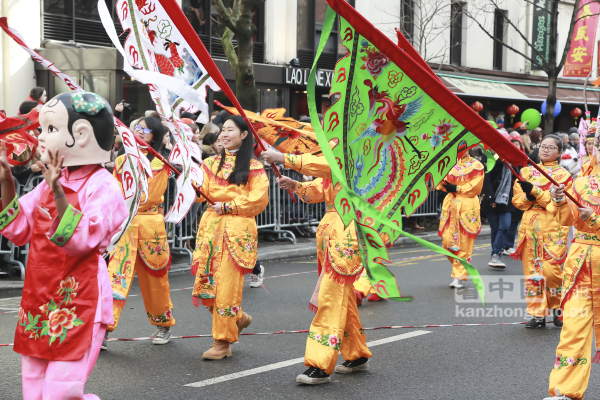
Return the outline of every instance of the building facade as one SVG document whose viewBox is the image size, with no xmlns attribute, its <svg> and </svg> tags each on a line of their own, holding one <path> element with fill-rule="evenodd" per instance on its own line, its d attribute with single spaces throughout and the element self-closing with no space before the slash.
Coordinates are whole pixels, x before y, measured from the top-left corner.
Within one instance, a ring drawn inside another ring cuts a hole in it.
<svg viewBox="0 0 600 400">
<path fill-rule="evenodd" d="M 470 0 L 463 2 L 444 0 L 347 0 L 363 15 L 390 38 L 396 40 L 395 29 L 401 29 L 450 90 L 468 104 L 478 101 L 485 105 L 481 115 L 490 118 L 506 118 L 506 108 L 515 103 L 520 109 L 539 108 L 547 95 L 547 77 L 526 59 L 503 46 L 499 46 L 484 30 L 527 55 L 532 54 L 521 33 L 531 42 L 535 42 L 534 10 L 532 4 L 516 0 L 497 0 L 498 8 L 492 7 L 491 0 Z M 79 0 L 1 0 L 2 15 L 7 16 L 9 25 L 19 30 L 29 44 L 75 79 L 86 89 L 101 94 L 113 104 L 124 100 L 131 105 L 125 115 L 153 108 L 147 88 L 127 76 L 122 70 L 123 59 L 112 46 L 99 20 L 95 1 Z M 267 0 L 253 18 L 257 29 L 254 40 L 254 54 L 256 84 L 260 94 L 259 110 L 284 106 L 292 118 L 307 115 L 306 83 L 320 37 L 327 6 L 325 0 Z M 51 97 L 67 89 L 56 78 L 36 65 L 12 40 L 2 33 L 0 108 L 13 116 L 33 86 L 44 86 Z M 235 83 L 221 43 L 223 27 L 211 0 L 180 0 L 183 11 L 233 89 Z M 329 92 L 335 62 L 346 54 L 336 26 L 317 65 L 317 106 L 323 113 L 330 103 Z M 568 112 L 575 107 L 583 108 L 583 81 L 579 79 L 560 79 L 557 94 L 564 110 L 557 120 L 556 129 L 566 129 L 574 123 Z M 560 57 L 567 38 L 573 0 L 559 2 L 558 51 Z M 588 90 L 589 106 L 593 113 L 597 112 L 598 92 Z M 217 100 L 229 104 L 221 93 L 210 93 L 208 101 Z M 113 15 L 118 34 L 122 32 L 118 19 Z M 114 0 L 106 0 L 114 15 Z M 593 60 L 597 60 L 598 46 L 594 46 Z M 226 6 L 231 6 L 234 0 L 222 0 Z M 508 17 L 514 26 L 509 25 L 503 16 Z"/>
</svg>

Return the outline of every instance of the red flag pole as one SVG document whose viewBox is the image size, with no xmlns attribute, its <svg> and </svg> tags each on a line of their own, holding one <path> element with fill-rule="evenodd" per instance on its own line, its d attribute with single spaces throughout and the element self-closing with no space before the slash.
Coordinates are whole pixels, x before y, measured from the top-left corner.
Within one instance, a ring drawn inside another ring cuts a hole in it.
<svg viewBox="0 0 600 400">
<path fill-rule="evenodd" d="M 534 167 L 536 169 L 553 184 L 558 187 L 559 186 L 561 186 L 549 175 L 548 175 L 546 171 L 535 163 L 529 158 L 528 159 L 528 163 Z M 580 208 L 584 208 L 584 206 L 577 200 L 567 191 L 565 189 L 564 193 L 568 198 Z"/>
<path fill-rule="evenodd" d="M 536 169 L 553 184 L 558 187 L 560 185 L 549 175 L 540 167 L 529 158 L 528 159 L 528 163 L 532 165 Z M 580 208 L 584 208 L 584 206 L 578 201 L 569 193 L 565 189 L 564 194 Z M 502 162 L 507 166 L 508 166 L 512 173 L 518 178 L 521 176 L 515 172 L 515 171 L 505 160 L 501 159 Z"/>
<path fill-rule="evenodd" d="M 138 144 L 145 149 L 155 157 L 159 159 L 168 168 L 173 171 L 176 176 L 178 176 L 182 173 L 179 171 L 162 156 L 146 143 L 141 140 L 138 136 L 134 134 L 133 136 Z M 207 200 L 211 205 L 215 204 L 210 198 L 203 193 L 201 189 L 192 182 L 192 185 L 196 192 Z"/>
</svg>

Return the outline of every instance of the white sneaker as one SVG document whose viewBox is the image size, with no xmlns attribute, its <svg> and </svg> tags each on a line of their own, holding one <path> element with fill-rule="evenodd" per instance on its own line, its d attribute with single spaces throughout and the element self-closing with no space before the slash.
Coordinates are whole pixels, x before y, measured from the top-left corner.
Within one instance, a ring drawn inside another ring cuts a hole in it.
<svg viewBox="0 0 600 400">
<path fill-rule="evenodd" d="M 497 254 L 493 254 L 491 260 L 488 264 L 488 266 L 495 268 L 503 269 L 506 268 L 506 264 L 505 263 L 501 261 L 500 256 Z"/>
<path fill-rule="evenodd" d="M 158 326 L 158 330 L 153 341 L 154 346 L 155 345 L 161 345 L 166 344 L 170 341 L 171 333 L 171 327 L 166 327 Z"/>
<path fill-rule="evenodd" d="M 573 400 L 573 399 L 565 395 L 563 395 L 561 394 L 559 389 L 555 389 L 555 392 L 556 396 L 551 397 L 547 397 L 542 400 Z"/>
<path fill-rule="evenodd" d="M 511 248 L 508 249 L 504 249 L 502 253 L 504 255 L 510 256 L 512 254 L 516 251 L 516 249 L 511 247 Z"/>
<path fill-rule="evenodd" d="M 455 278 L 449 286 L 452 288 L 460 289 L 464 287 L 464 285 L 460 279 Z"/>
<path fill-rule="evenodd" d="M 260 273 L 257 275 L 251 274 L 251 280 L 250 287 L 252 288 L 256 288 L 261 287 L 261 286 L 263 282 L 264 272 L 264 268 L 263 266 L 259 264 L 260 269 Z"/>
</svg>

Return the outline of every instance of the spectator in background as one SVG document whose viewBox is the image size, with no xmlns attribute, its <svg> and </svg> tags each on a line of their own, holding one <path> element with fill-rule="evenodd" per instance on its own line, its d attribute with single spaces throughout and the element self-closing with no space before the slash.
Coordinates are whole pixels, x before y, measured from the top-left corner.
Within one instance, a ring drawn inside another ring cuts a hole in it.
<svg viewBox="0 0 600 400">
<path fill-rule="evenodd" d="M 219 135 L 221 130 L 220 129 L 216 124 L 208 122 L 202 129 L 199 134 L 199 139 L 202 144 L 205 137 L 209 132 L 218 136 Z"/>
<path fill-rule="evenodd" d="M 219 115 L 219 111 L 213 111 L 210 115 L 210 122 L 214 122 L 212 121 Z"/>
<path fill-rule="evenodd" d="M 41 87 L 36 87 L 32 89 L 31 90 L 29 96 L 26 101 L 32 101 L 36 102 L 36 105 L 42 105 L 46 103 L 47 99 L 47 94 L 45 89 Z"/>
<path fill-rule="evenodd" d="M 218 137 L 215 133 L 207 133 L 204 137 L 202 141 L 202 147 L 201 145 L 202 153 L 202 158 L 205 159 L 219 153 L 216 151 L 215 147 Z"/>
<path fill-rule="evenodd" d="M 539 148 L 542 138 L 542 132 L 541 128 L 536 128 L 530 132 L 529 137 L 531 141 L 530 148 L 531 146 L 531 152 L 529 156 L 535 164 L 540 162 L 539 155 Z"/>
<path fill-rule="evenodd" d="M 558 133 L 558 132 L 554 134 L 557 135 L 562 141 L 564 145 L 563 149 L 569 149 L 569 148 L 573 149 L 574 147 L 572 143 L 570 141 L 569 135 L 566 133 Z"/>
<path fill-rule="evenodd" d="M 491 171 L 487 172 L 484 180 L 482 192 L 483 196 L 481 206 L 481 212 L 486 214 L 491 230 L 491 240 L 492 248 L 491 259 L 488 264 L 490 267 L 503 269 L 507 266 L 501 259 L 511 223 L 512 215 L 515 211 L 515 207 L 512 203 L 513 191 L 513 187 L 515 178 L 507 165 L 498 158 L 495 164 Z M 513 137 L 518 137 L 520 143 L 520 136 L 514 133 Z M 505 138 L 509 138 L 508 134 L 504 134 Z"/>
<path fill-rule="evenodd" d="M 27 100 L 22 103 L 19 107 L 18 115 L 23 115 L 28 114 L 32 110 L 38 106 L 38 102 L 32 101 Z"/>
<path fill-rule="evenodd" d="M 570 141 L 577 152 L 579 151 L 579 133 L 575 132 L 571 133 L 570 132 L 569 137 Z"/>
</svg>

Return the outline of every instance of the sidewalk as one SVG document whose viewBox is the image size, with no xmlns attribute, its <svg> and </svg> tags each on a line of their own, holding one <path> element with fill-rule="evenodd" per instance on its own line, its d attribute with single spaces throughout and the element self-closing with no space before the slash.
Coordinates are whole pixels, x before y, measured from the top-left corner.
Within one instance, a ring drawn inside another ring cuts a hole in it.
<svg viewBox="0 0 600 400">
<path fill-rule="evenodd" d="M 258 260 L 262 262 L 288 259 L 312 257 L 316 256 L 316 240 L 313 238 L 298 238 L 297 244 L 292 244 L 288 242 L 279 241 L 275 242 L 260 242 L 258 252 Z M 23 281 L 17 280 L 0 279 L 0 293 L 4 297 L 10 297 L 9 295 L 14 293 L 14 296 L 20 296 L 23 286 Z M 170 274 L 190 273 L 191 269 L 187 256 L 183 257 L 179 256 L 174 256 Z M 424 240 L 434 243 L 441 243 L 441 238 L 436 231 L 415 232 L 412 229 L 410 233 Z M 413 244 L 414 242 L 406 237 L 402 237 L 395 243 L 394 247 L 399 247 Z M 489 238 L 490 234 L 490 227 L 487 225 L 483 225 L 478 238 Z"/>
</svg>

